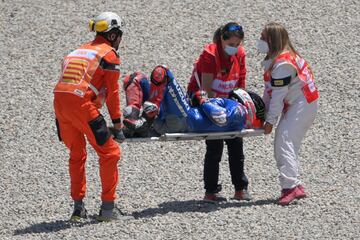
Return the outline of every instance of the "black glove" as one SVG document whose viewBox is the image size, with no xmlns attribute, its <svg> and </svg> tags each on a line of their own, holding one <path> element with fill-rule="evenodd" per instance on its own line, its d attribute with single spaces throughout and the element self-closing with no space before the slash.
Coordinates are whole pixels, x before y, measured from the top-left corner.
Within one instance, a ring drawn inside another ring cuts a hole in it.
<svg viewBox="0 0 360 240">
<path fill-rule="evenodd" d="M 111 134 L 112 135 L 114 140 L 119 143 L 123 143 L 125 139 L 125 136 L 122 129 L 117 129 L 113 127 L 109 127 L 109 130 Z"/>
</svg>

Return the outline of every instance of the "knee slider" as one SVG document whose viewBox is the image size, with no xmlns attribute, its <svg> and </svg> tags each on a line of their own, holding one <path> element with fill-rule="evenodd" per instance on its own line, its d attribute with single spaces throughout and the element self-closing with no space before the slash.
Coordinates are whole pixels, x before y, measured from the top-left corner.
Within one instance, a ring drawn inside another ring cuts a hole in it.
<svg viewBox="0 0 360 240">
<path fill-rule="evenodd" d="M 152 103 L 153 102 L 146 101 L 143 105 L 143 117 L 148 120 L 151 120 L 155 118 L 158 113 L 159 109 L 156 104 Z"/>
<path fill-rule="evenodd" d="M 132 106 L 126 106 L 123 110 L 123 115 L 125 119 L 139 119 L 140 115 L 140 109 L 136 108 L 138 107 Z"/>
<path fill-rule="evenodd" d="M 123 123 L 127 128 L 131 130 L 135 130 L 143 125 L 143 122 L 140 116 L 140 109 L 136 108 L 138 107 L 130 106 L 128 106 L 124 108 L 123 112 L 124 120 L 123 118 Z"/>
</svg>

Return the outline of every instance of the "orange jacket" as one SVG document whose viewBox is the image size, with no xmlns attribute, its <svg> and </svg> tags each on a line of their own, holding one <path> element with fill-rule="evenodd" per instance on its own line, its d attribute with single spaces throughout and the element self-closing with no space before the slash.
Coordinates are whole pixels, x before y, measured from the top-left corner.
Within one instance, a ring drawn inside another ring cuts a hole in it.
<svg viewBox="0 0 360 240">
<path fill-rule="evenodd" d="M 119 86 L 118 81 L 120 74 L 120 59 L 115 50 L 106 39 L 101 36 L 97 36 L 94 40 L 81 46 L 64 58 L 62 69 L 63 69 L 62 74 L 53 92 L 63 92 L 77 95 L 79 97 L 87 99 L 90 101 L 95 101 L 97 97 L 97 92 L 102 92 L 106 89 L 106 104 L 113 123 L 120 123 L 121 113 L 120 108 Z"/>
</svg>

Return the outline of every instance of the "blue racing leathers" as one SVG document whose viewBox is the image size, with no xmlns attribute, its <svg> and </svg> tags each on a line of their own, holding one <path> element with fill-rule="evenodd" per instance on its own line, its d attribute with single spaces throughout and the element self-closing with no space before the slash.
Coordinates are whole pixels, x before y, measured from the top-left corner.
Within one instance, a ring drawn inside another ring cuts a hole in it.
<svg viewBox="0 0 360 240">
<path fill-rule="evenodd" d="M 160 106 L 160 111 L 154 123 L 154 128 L 158 133 L 185 132 L 221 132 L 241 130 L 245 127 L 247 110 L 246 107 L 234 100 L 223 98 L 213 98 L 206 101 L 198 107 L 191 107 L 185 93 L 172 74 L 168 69 L 167 71 L 169 76 L 171 76 L 171 80 L 167 84 L 163 99 Z"/>
</svg>

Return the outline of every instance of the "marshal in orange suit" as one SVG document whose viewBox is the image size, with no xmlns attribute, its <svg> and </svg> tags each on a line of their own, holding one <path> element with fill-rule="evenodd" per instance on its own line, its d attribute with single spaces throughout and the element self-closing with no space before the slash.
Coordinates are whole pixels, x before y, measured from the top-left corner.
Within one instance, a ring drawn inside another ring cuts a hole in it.
<svg viewBox="0 0 360 240">
<path fill-rule="evenodd" d="M 121 142 L 125 139 L 122 132 L 119 89 L 118 81 L 120 74 L 120 59 L 116 51 L 122 39 L 124 28 L 124 22 L 116 13 L 104 12 L 89 22 L 90 30 L 97 32 L 94 40 L 79 47 L 64 58 L 62 65 L 62 74 L 54 89 L 54 106 L 59 137 L 70 151 L 69 169 L 71 184 L 71 196 L 74 201 L 74 210 L 71 216 L 71 221 L 79 221 L 87 215 L 83 200 L 86 193 L 86 177 L 85 168 L 87 155 L 86 150 L 86 139 L 99 155 L 100 173 L 102 188 L 100 213 L 98 217 L 98 221 L 110 221 L 124 216 L 115 204 L 116 194 L 116 188 L 118 184 L 118 169 L 117 165 L 120 158 L 120 148 L 117 142 Z M 105 101 L 114 127 L 110 131 L 103 116 L 99 113 L 99 109 Z"/>
</svg>

